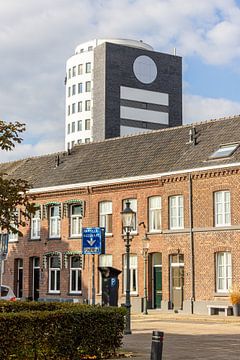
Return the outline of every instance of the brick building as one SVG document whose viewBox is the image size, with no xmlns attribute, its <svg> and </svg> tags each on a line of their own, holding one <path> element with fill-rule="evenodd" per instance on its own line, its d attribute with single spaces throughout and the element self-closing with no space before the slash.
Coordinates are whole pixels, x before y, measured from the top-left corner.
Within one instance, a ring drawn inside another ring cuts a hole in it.
<svg viewBox="0 0 240 360">
<path fill-rule="evenodd" d="M 228 288 L 240 282 L 240 234 L 240 191 L 240 117 L 234 117 L 161 130 L 149 133 L 75 146 L 70 153 L 59 153 L 2 164 L 0 169 L 11 176 L 25 178 L 32 184 L 31 192 L 35 195 L 36 213 L 26 228 L 21 229 L 24 236 L 20 238 L 10 234 L 9 254 L 4 266 L 3 282 L 13 286 L 18 296 L 27 298 L 74 299 L 81 302 L 91 299 L 91 276 L 92 256 L 81 255 L 81 227 L 106 226 L 106 255 L 94 256 L 98 266 L 112 266 L 122 271 L 119 277 L 119 303 L 124 302 L 125 252 L 120 214 L 127 198 L 136 214 L 136 226 L 132 234 L 130 266 L 131 278 L 131 299 L 134 310 L 140 310 L 143 293 L 143 272 L 142 239 L 146 230 L 150 241 L 147 278 L 148 286 L 148 307 L 155 308 L 182 310 L 186 312 L 207 313 L 207 304 L 228 302 Z M 96 268 L 97 302 L 101 302 L 100 286 L 101 280 Z M 139 224 L 143 222 L 146 228 Z"/>
</svg>

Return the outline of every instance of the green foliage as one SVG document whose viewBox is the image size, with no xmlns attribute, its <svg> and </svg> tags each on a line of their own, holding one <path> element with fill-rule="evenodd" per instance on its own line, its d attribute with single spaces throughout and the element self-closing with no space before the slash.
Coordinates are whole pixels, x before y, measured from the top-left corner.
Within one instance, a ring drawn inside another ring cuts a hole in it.
<svg viewBox="0 0 240 360">
<path fill-rule="evenodd" d="M 26 219 L 30 217 L 30 215 L 34 213 L 34 205 L 30 203 L 32 199 L 27 193 L 30 187 L 27 181 L 20 179 L 14 179 L 7 176 L 9 174 L 0 173 L 0 229 L 23 235 L 22 234 L 17 227 L 26 225 Z M 0 150 L 10 151 L 14 148 L 16 143 L 21 143 L 22 139 L 19 134 L 25 131 L 25 125 L 18 122 L 12 123 L 13 122 L 7 123 L 1 120 L 0 121 Z M 16 209 L 20 207 L 21 209 L 21 215 L 16 214 Z"/>
<path fill-rule="evenodd" d="M 21 133 L 25 131 L 25 124 L 22 124 L 18 122 L 13 123 L 11 122 L 7 123 L 2 120 L 0 120 L 0 149 L 8 151 L 11 150 L 15 147 L 15 143 L 21 143 L 22 139 L 19 135 L 19 133 Z"/>
<path fill-rule="evenodd" d="M 19 302 L 10 304 L 3 302 L 0 311 L 0 359 L 35 360 L 51 359 L 58 360 L 75 360 L 84 359 L 84 356 L 95 356 L 98 360 L 103 356 L 107 356 L 120 347 L 124 328 L 124 324 L 125 308 L 104 307 L 62 303 L 41 303 Z"/>
</svg>

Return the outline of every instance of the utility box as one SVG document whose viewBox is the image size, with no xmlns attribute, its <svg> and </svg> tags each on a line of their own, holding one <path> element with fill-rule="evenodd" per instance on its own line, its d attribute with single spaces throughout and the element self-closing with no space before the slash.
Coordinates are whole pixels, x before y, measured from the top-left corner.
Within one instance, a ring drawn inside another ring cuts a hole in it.
<svg viewBox="0 0 240 360">
<path fill-rule="evenodd" d="M 121 272 L 121 271 L 115 268 L 111 267 L 100 267 L 98 268 L 101 273 L 102 277 L 102 306 L 118 306 L 118 296 L 119 282 L 118 277 Z"/>
</svg>

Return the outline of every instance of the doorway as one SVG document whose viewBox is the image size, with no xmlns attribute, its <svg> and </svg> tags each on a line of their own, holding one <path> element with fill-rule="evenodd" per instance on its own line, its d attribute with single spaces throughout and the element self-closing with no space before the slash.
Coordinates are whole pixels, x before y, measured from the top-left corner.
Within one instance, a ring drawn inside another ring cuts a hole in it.
<svg viewBox="0 0 240 360">
<path fill-rule="evenodd" d="M 22 298 L 23 296 L 23 259 L 17 259 L 17 290 L 16 294 L 17 298 Z"/>
<path fill-rule="evenodd" d="M 39 257 L 34 257 L 33 260 L 33 275 L 32 280 L 33 278 L 32 291 L 32 296 L 33 300 L 37 301 L 39 297 L 39 293 L 40 277 L 40 261 Z"/>
<path fill-rule="evenodd" d="M 153 269 L 152 267 L 153 275 L 153 308 L 158 309 L 162 308 L 161 307 L 162 297 L 162 254 L 160 253 L 155 253 L 153 254 L 152 255 L 152 261 Z"/>
<path fill-rule="evenodd" d="M 170 302 L 171 300 L 172 309 L 177 310 L 182 310 L 183 306 L 184 294 L 184 256 L 185 255 L 181 254 L 170 255 Z"/>
</svg>

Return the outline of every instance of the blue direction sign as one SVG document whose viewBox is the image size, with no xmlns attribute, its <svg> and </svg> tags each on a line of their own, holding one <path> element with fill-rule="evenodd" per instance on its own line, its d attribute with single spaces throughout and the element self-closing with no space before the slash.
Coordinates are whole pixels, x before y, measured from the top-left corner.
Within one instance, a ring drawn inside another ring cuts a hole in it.
<svg viewBox="0 0 240 360">
<path fill-rule="evenodd" d="M 94 227 L 90 228 L 83 228 L 82 231 L 82 253 L 85 254 L 92 254 L 90 255 L 99 254 L 104 254 L 105 252 L 105 228 L 97 227 Z"/>
</svg>

